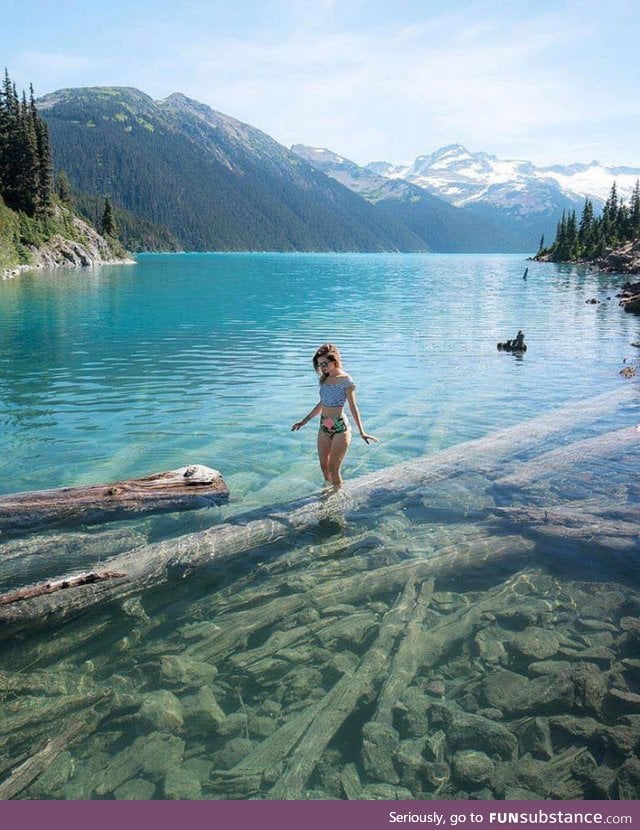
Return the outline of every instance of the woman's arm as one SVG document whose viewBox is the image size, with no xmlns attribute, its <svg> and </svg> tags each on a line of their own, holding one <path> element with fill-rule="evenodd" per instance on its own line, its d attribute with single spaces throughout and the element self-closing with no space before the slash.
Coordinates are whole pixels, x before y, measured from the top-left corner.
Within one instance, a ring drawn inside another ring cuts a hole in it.
<svg viewBox="0 0 640 830">
<path fill-rule="evenodd" d="M 379 440 L 375 436 L 367 434 L 364 430 L 359 410 L 356 401 L 355 388 L 348 388 L 346 392 L 348 404 L 353 417 L 360 434 L 367 444 L 371 441 L 378 444 Z"/>
<path fill-rule="evenodd" d="M 321 402 L 318 402 L 314 408 L 300 421 L 292 425 L 291 431 L 296 431 L 300 429 L 316 416 L 320 412 L 322 407 Z"/>
</svg>

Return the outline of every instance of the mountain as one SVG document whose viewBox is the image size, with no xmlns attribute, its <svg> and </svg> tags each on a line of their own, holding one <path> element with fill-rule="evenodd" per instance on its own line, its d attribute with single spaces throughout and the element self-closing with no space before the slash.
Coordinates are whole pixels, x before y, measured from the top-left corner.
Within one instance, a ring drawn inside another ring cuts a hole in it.
<svg viewBox="0 0 640 830">
<path fill-rule="evenodd" d="M 292 151 L 317 169 L 344 185 L 375 205 L 387 215 L 401 221 L 423 240 L 430 249 L 441 252 L 527 252 L 535 249 L 535 245 L 516 229 L 503 228 L 503 223 L 482 218 L 463 208 L 454 206 L 444 199 L 433 195 L 426 189 L 400 177 L 388 177 L 378 174 L 374 164 L 364 168 L 330 150 L 297 144 L 292 146 Z M 383 172 L 389 166 L 382 164 Z"/>
<path fill-rule="evenodd" d="M 114 205 L 175 237 L 182 248 L 192 250 L 367 251 L 425 251 L 425 242 L 405 225 L 309 165 L 261 131 L 177 93 L 159 102 L 133 88 L 83 88 L 60 90 L 37 101 L 38 110 L 48 123 L 56 170 L 64 168 L 75 190 L 93 197 L 108 194 Z"/>
<path fill-rule="evenodd" d="M 580 164 L 561 166 L 538 167 L 529 161 L 503 160 L 483 152 L 471 153 L 459 143 L 440 148 L 431 154 L 418 156 L 412 165 L 397 166 L 384 162 L 374 162 L 365 167 L 373 174 L 414 184 L 458 207 L 462 207 L 492 221 L 499 222 L 505 227 L 525 234 L 535 248 L 542 232 L 549 240 L 554 238 L 558 220 L 566 209 L 581 210 L 585 197 L 591 198 L 596 208 L 603 205 L 615 180 L 620 197 L 628 199 L 640 173 L 640 169 L 624 167 L 607 167 L 595 161 L 588 165 Z"/>
</svg>

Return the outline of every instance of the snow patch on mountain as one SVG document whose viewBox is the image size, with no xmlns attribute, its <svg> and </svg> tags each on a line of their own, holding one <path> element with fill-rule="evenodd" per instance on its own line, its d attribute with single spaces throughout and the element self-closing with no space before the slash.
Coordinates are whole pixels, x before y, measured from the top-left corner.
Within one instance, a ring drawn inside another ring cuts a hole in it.
<svg viewBox="0 0 640 830">
<path fill-rule="evenodd" d="M 441 148 L 430 154 L 418 156 L 412 165 L 394 165 L 384 162 L 376 162 L 366 166 L 368 170 L 391 179 L 403 179 L 447 200 L 460 208 L 475 204 L 484 204 L 526 215 L 548 212 L 560 203 L 579 204 L 588 196 L 598 207 L 604 203 L 615 180 L 620 198 L 629 200 L 636 182 L 640 175 L 640 168 L 608 167 L 595 161 L 588 165 L 580 164 L 561 166 L 538 167 L 526 160 L 501 159 L 483 152 L 471 152 L 458 143 Z"/>
</svg>

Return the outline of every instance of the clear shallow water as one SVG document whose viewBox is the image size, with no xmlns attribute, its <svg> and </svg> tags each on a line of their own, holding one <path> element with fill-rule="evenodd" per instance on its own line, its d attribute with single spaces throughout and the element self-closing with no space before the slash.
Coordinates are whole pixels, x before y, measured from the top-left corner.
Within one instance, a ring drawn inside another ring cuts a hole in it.
<svg viewBox="0 0 640 830">
<path fill-rule="evenodd" d="M 310 491 L 317 486 L 312 429 L 291 435 L 288 427 L 315 403 L 318 389 L 308 359 L 318 344 L 328 339 L 341 345 L 347 369 L 357 380 L 360 404 L 367 428 L 383 440 L 378 448 L 354 445 L 345 471 L 351 476 L 492 431 L 572 399 L 619 388 L 623 357 L 636 358 L 629 343 L 640 338 L 638 318 L 620 313 L 611 280 L 509 256 L 193 254 L 140 256 L 138 266 L 31 275 L 0 284 L 0 488 L 3 492 L 104 481 L 200 462 L 222 470 L 238 503 L 263 489 L 262 504 Z M 530 348 L 522 360 L 496 351 L 496 342 L 513 337 L 522 328 Z M 593 296 L 605 301 L 595 307 L 584 302 Z M 525 264 L 529 264 L 529 280 L 521 280 Z"/>
<path fill-rule="evenodd" d="M 313 427 L 291 435 L 289 425 L 312 407 L 318 393 L 308 356 L 325 339 L 341 345 L 347 370 L 356 378 L 365 427 L 383 440 L 376 448 L 354 442 L 345 471 L 349 479 L 486 435 L 577 401 L 608 393 L 616 403 L 531 439 L 534 427 L 519 432 L 502 450 L 473 453 L 410 485 L 358 506 L 347 497 L 325 504 L 305 530 L 122 603 L 97 610 L 52 632 L 15 636 L 3 641 L 4 730 L 0 738 L 0 769 L 11 769 L 22 752 L 75 723 L 87 723 L 52 766 L 15 797 L 79 798 L 276 797 L 448 798 L 485 791 L 485 797 L 632 797 L 625 760 L 637 746 L 638 637 L 637 446 L 633 441 L 592 451 L 577 443 L 639 422 L 635 382 L 618 377 L 624 361 L 636 367 L 640 322 L 617 307 L 614 279 L 532 262 L 523 282 L 524 260 L 517 256 L 158 255 L 141 257 L 136 267 L 23 277 L 0 285 L 0 451 L 3 492 L 119 479 L 199 461 L 221 469 L 233 493 L 229 506 L 117 525 L 60 542 L 52 532 L 35 544 L 6 540 L 0 548 L 3 590 L 72 569 L 115 553 L 318 491 Z M 522 328 L 530 348 L 521 359 L 496 351 L 496 342 L 513 336 Z M 430 575 L 436 582 L 422 618 L 410 617 L 421 605 L 410 592 L 428 591 Z M 394 655 L 403 653 L 405 685 L 392 691 Z M 401 651 L 416 636 L 418 661 Z M 309 771 L 302 784 L 293 773 L 302 759 Z M 585 692 L 585 671 L 600 678 Z M 354 694 L 339 723 L 334 712 Z M 315 721 L 304 725 L 301 713 L 313 710 Z M 570 509 L 570 522 L 552 512 Z"/>
</svg>

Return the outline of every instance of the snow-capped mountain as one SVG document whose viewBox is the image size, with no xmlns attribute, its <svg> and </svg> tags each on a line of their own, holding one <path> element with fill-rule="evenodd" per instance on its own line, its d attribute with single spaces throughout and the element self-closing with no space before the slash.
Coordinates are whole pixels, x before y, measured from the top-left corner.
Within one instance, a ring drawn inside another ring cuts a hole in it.
<svg viewBox="0 0 640 830">
<path fill-rule="evenodd" d="M 445 199 L 456 206 L 469 208 L 491 219 L 505 222 L 512 227 L 527 228 L 534 234 L 543 232 L 553 235 L 555 224 L 564 209 L 580 210 L 586 197 L 591 198 L 597 211 L 606 199 L 615 180 L 619 197 L 628 200 L 640 175 L 640 169 L 625 167 L 608 167 L 597 162 L 560 166 L 539 167 L 528 161 L 518 160 L 503 160 L 483 152 L 472 153 L 458 143 L 438 149 L 432 154 L 419 156 L 411 166 L 396 166 L 383 162 L 376 162 L 365 166 L 371 172 L 391 179 L 407 181 Z"/>
<path fill-rule="evenodd" d="M 387 177 L 370 168 L 364 168 L 330 150 L 297 144 L 292 146 L 291 150 L 314 167 L 356 193 L 385 212 L 389 218 L 401 221 L 415 234 L 422 238 L 430 249 L 442 252 L 451 251 L 472 251 L 479 252 L 512 251 L 524 252 L 535 250 L 531 235 L 481 215 L 462 206 L 456 206 L 432 190 L 413 183 L 401 177 Z"/>
<path fill-rule="evenodd" d="M 558 165 L 546 167 L 537 167 L 529 161 L 517 160 L 503 160 L 483 152 L 472 153 L 458 143 L 441 148 L 430 155 L 419 155 L 411 166 L 395 166 L 381 161 L 366 165 L 366 169 L 392 179 L 403 179 L 435 193 L 459 206 L 481 201 L 494 201 L 494 194 L 506 191 L 505 185 L 522 194 L 529 193 L 529 199 L 522 199 L 523 209 L 534 212 L 539 205 L 535 195 L 542 190 L 560 192 L 573 201 L 588 197 L 598 205 L 604 203 L 615 180 L 619 197 L 629 199 L 640 173 L 640 168 L 620 167 L 608 167 L 596 161 L 589 164 Z"/>
</svg>

